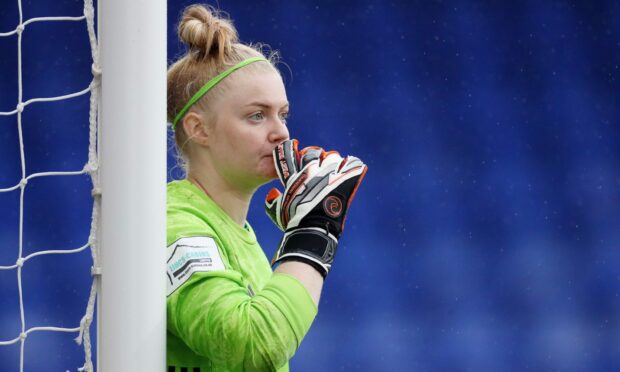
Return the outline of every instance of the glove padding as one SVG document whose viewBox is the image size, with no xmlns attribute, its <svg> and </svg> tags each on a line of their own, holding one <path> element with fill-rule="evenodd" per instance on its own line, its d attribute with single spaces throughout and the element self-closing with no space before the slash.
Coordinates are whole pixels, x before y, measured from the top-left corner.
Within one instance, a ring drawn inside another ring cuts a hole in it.
<svg viewBox="0 0 620 372">
<path fill-rule="evenodd" d="M 287 140 L 274 148 L 274 162 L 279 177 L 285 189 L 283 194 L 274 187 L 268 194 L 265 203 L 267 214 L 285 234 L 272 260 L 272 265 L 287 260 L 301 261 L 313 265 L 325 278 L 329 272 L 335 255 L 338 241 L 343 230 L 348 208 L 367 170 L 367 166 L 358 158 L 351 156 L 343 158 L 335 151 L 326 152 L 318 147 L 308 147 L 298 151 L 298 140 Z"/>
</svg>

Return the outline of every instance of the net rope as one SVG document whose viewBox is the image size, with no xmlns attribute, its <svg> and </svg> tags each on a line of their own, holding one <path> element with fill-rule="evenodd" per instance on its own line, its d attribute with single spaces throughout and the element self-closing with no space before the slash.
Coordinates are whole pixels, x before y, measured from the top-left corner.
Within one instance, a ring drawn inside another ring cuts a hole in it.
<svg viewBox="0 0 620 372">
<path fill-rule="evenodd" d="M 90 327 L 93 320 L 98 285 L 101 273 L 98 258 L 97 228 L 99 224 L 101 201 L 101 193 L 99 180 L 98 133 L 98 109 L 101 81 L 101 70 L 99 66 L 99 53 L 97 37 L 95 31 L 95 15 L 93 0 L 85 0 L 83 15 L 75 17 L 40 17 L 23 20 L 22 1 L 18 0 L 19 23 L 14 30 L 7 32 L 0 32 L 0 37 L 8 37 L 17 34 L 18 52 L 18 101 L 15 110 L 4 112 L 0 111 L 0 116 L 16 115 L 20 154 L 21 178 L 18 183 L 10 187 L 0 188 L 0 192 L 11 192 L 19 190 L 20 194 L 19 211 L 19 231 L 17 259 L 13 265 L 0 266 L 0 270 L 16 270 L 19 299 L 21 333 L 11 340 L 0 340 L 0 347 L 20 343 L 20 372 L 24 371 L 24 349 L 28 335 L 35 332 L 60 332 L 77 333 L 76 342 L 84 347 L 84 365 L 77 370 L 90 372 L 94 371 L 92 360 L 92 349 L 90 333 Z M 88 87 L 78 92 L 52 97 L 40 97 L 23 101 L 22 69 L 22 36 L 28 25 L 38 22 L 58 22 L 61 21 L 80 22 L 85 20 L 91 49 L 92 63 L 91 70 L 93 77 Z M 56 177 L 87 175 L 91 177 L 93 203 L 89 236 L 87 242 L 78 248 L 46 250 L 38 251 L 23 257 L 23 246 L 24 196 L 28 182 L 39 177 Z M 92 257 L 92 280 L 89 297 L 84 314 L 77 327 L 72 328 L 45 326 L 27 327 L 24 311 L 22 284 L 22 268 L 30 260 L 40 256 L 78 253 L 89 249 Z M 27 174 L 22 127 L 22 113 L 29 105 L 42 102 L 60 101 L 82 96 L 90 93 L 88 160 L 83 169 L 69 172 L 46 172 Z"/>
</svg>

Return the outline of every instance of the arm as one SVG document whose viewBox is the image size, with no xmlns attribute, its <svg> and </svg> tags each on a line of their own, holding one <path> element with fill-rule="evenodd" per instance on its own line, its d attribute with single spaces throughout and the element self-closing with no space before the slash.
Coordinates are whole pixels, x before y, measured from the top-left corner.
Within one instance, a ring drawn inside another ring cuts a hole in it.
<svg viewBox="0 0 620 372">
<path fill-rule="evenodd" d="M 275 271 L 275 273 L 280 273 L 287 274 L 294 277 L 305 287 L 312 299 L 316 307 L 318 307 L 324 280 L 321 274 L 316 269 L 309 265 L 301 262 L 291 261 L 281 263 Z"/>
<path fill-rule="evenodd" d="M 168 297 L 168 330 L 182 339 L 197 354 L 207 357 L 215 363 L 229 369 L 266 370 L 275 370 L 283 365 L 292 357 L 310 326 L 318 309 L 302 284 L 290 275 L 276 272 L 262 290 L 252 297 L 248 294 L 240 273 L 230 270 L 193 274 L 189 280 Z"/>
</svg>

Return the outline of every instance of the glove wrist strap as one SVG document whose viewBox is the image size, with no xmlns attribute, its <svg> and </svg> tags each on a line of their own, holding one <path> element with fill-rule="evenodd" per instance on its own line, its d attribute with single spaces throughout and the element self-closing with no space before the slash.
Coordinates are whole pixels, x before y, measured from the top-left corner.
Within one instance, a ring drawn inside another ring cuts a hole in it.
<svg viewBox="0 0 620 372">
<path fill-rule="evenodd" d="M 299 261 L 312 265 L 325 278 L 330 270 L 336 251 L 338 240 L 324 229 L 311 227 L 299 228 L 286 232 L 276 253 L 273 264 L 286 261 Z"/>
</svg>

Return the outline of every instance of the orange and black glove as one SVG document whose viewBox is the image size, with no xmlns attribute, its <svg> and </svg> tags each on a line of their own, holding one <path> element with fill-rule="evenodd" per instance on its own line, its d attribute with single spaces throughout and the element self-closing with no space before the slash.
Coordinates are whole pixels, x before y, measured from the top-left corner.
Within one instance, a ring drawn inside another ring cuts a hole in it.
<svg viewBox="0 0 620 372">
<path fill-rule="evenodd" d="M 326 277 L 330 270 L 336 251 L 338 242 L 343 230 L 348 208 L 367 170 L 367 166 L 359 159 L 353 156 L 341 157 L 337 151 L 325 151 L 318 147 L 308 147 L 298 151 L 298 140 L 287 140 L 274 148 L 274 162 L 279 177 L 284 187 L 283 193 L 274 187 L 268 194 L 265 203 L 267 214 L 285 234 L 272 260 L 272 265 L 289 260 L 300 261 L 311 265 Z"/>
</svg>

